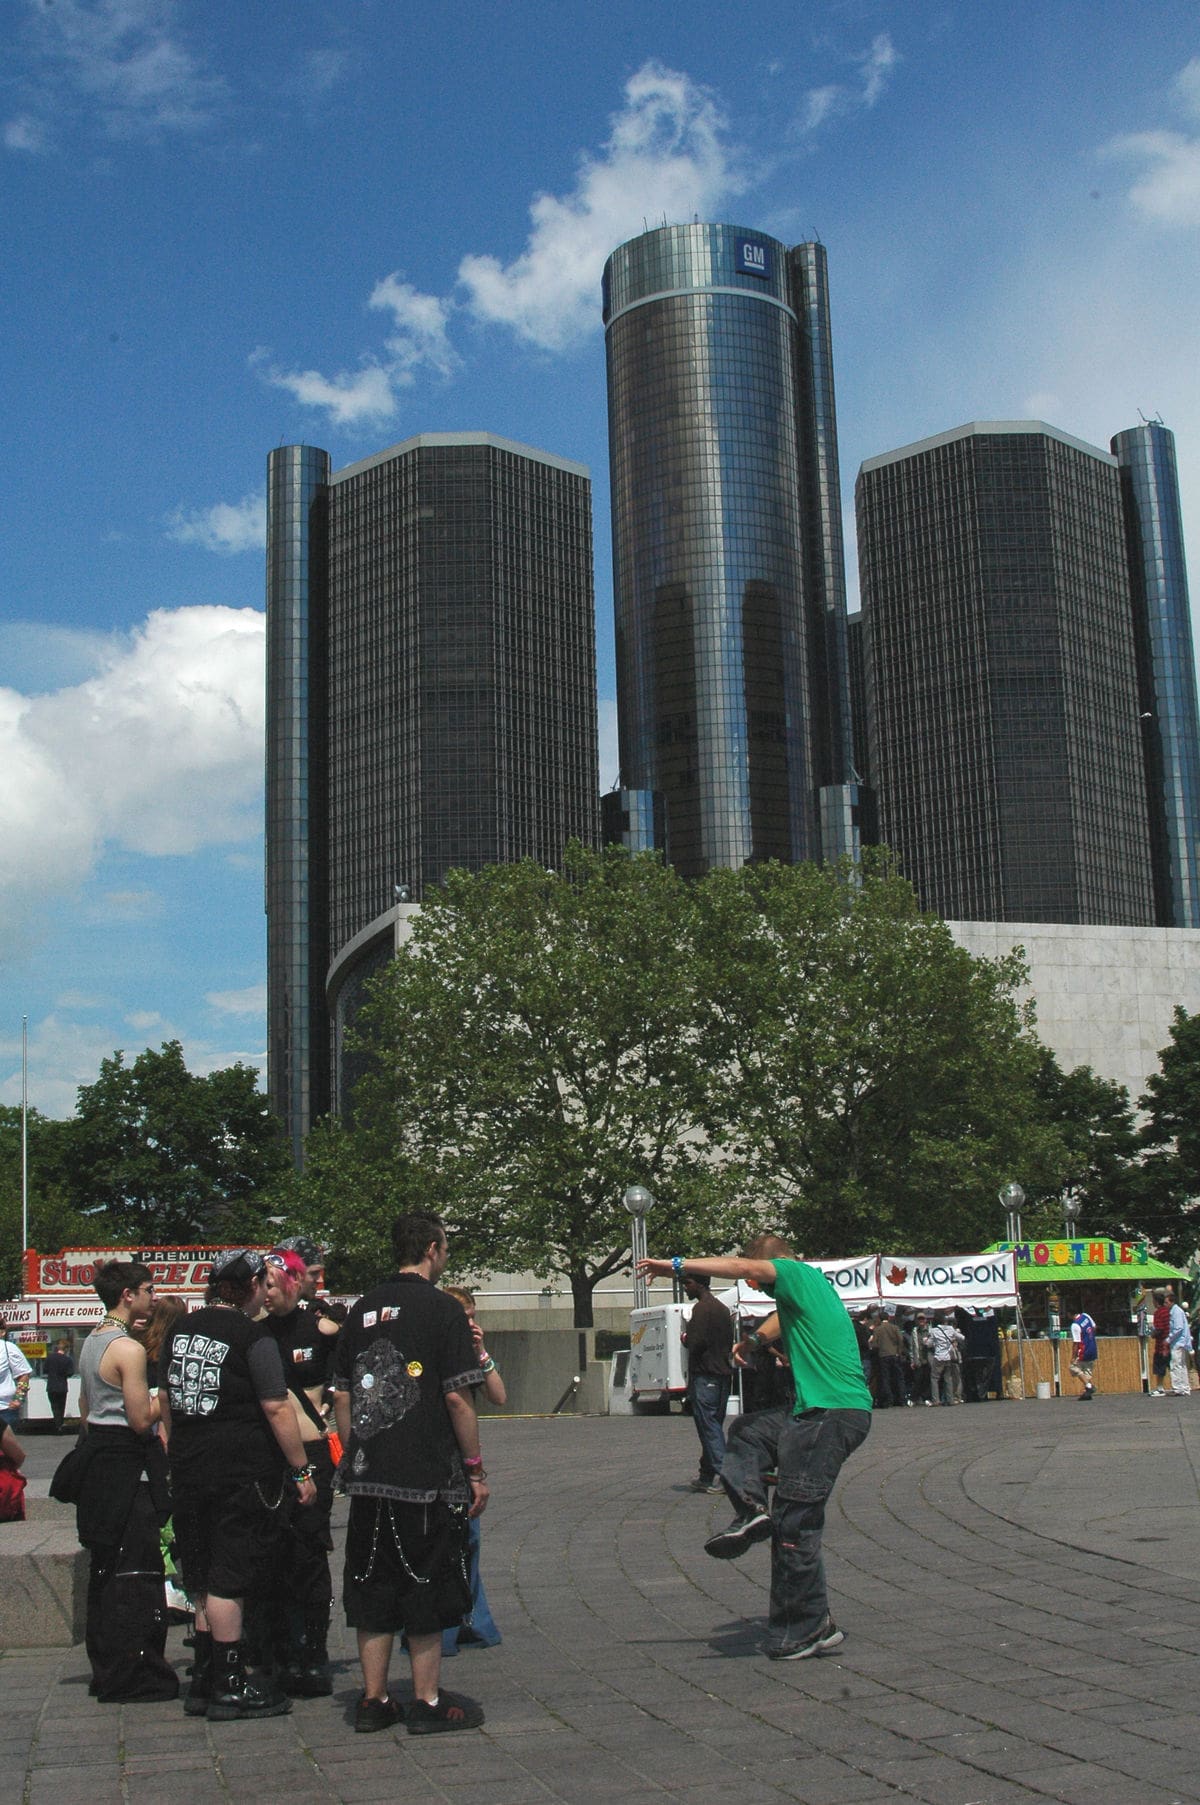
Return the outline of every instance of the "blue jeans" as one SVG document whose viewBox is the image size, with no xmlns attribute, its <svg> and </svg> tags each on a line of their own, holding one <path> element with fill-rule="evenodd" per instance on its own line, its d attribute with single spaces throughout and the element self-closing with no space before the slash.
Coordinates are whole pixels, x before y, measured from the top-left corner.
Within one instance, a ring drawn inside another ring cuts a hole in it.
<svg viewBox="0 0 1200 1805">
<path fill-rule="evenodd" d="M 701 1445 L 700 1478 L 714 1480 L 721 1475 L 726 1455 L 724 1421 L 731 1385 L 731 1378 L 697 1374 L 690 1379 L 689 1388 L 693 1419 Z"/>
<path fill-rule="evenodd" d="M 819 1628 L 829 1612 L 821 1545 L 826 1503 L 844 1461 L 864 1440 L 872 1424 L 869 1410 L 810 1410 L 795 1418 L 780 1410 L 768 1410 L 739 1418 L 731 1429 L 722 1479 L 736 1507 L 766 1505 L 765 1473 L 777 1465 L 778 1474 L 772 1518 L 772 1548 L 768 1646 L 784 1653 L 806 1642 Z"/>
<path fill-rule="evenodd" d="M 471 1584 L 471 1609 L 462 1624 L 442 1631 L 442 1652 L 444 1657 L 457 1655 L 461 1628 L 465 1628 L 472 1633 L 472 1639 L 485 1646 L 494 1646 L 503 1639 L 492 1617 L 480 1575 L 481 1521 L 476 1518 L 469 1521 L 469 1577 Z"/>
</svg>

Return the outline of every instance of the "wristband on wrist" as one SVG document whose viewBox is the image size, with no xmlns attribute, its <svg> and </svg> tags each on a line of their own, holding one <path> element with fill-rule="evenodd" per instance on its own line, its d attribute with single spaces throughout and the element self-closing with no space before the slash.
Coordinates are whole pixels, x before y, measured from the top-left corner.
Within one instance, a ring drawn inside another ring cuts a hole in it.
<svg viewBox="0 0 1200 1805">
<path fill-rule="evenodd" d="M 480 1468 L 468 1471 L 467 1476 L 469 1483 L 484 1483 L 487 1479 L 487 1474 L 481 1466 Z"/>
<path fill-rule="evenodd" d="M 481 1365 L 481 1370 L 486 1375 L 496 1370 L 496 1363 L 490 1356 L 483 1358 Z"/>
<path fill-rule="evenodd" d="M 315 1468 L 310 1464 L 289 1470 L 289 1477 L 298 1486 L 315 1477 Z"/>
<path fill-rule="evenodd" d="M 463 1465 L 469 1471 L 482 1468 L 483 1462 L 482 1455 L 471 1457 L 463 1457 Z"/>
<path fill-rule="evenodd" d="M 672 1273 L 677 1277 L 683 1277 L 684 1261 L 683 1257 L 677 1255 L 672 1257 L 671 1262 Z"/>
</svg>

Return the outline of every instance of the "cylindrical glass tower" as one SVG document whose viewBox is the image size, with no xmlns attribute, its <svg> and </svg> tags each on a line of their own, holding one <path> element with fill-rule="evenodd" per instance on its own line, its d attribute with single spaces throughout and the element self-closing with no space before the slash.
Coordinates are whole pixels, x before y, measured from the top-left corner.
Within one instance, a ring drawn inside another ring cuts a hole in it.
<svg viewBox="0 0 1200 1805">
<path fill-rule="evenodd" d="M 326 782 L 326 521 L 330 462 L 327 452 L 304 444 L 275 449 L 268 458 L 265 897 L 268 920 L 268 1099 L 286 1125 L 294 1159 L 300 1164 L 304 1137 L 313 1121 L 329 1108 L 328 1037 L 324 1007 L 326 951 Z"/>
<path fill-rule="evenodd" d="M 665 795 L 671 863 L 688 876 L 765 857 L 793 861 L 820 855 L 819 787 L 846 781 L 844 591 L 839 528 L 809 517 L 814 504 L 837 508 L 837 460 L 823 256 L 799 259 L 773 238 L 732 226 L 697 224 L 651 230 L 614 251 L 605 271 L 620 745 L 623 786 Z M 830 690 L 838 693 L 837 723 L 831 735 L 827 707 Z M 830 571 L 830 594 L 816 594 L 817 568 Z M 826 608 L 841 616 L 831 634 Z"/>
<path fill-rule="evenodd" d="M 1132 583 L 1142 665 L 1143 735 L 1146 754 L 1157 918 L 1162 926 L 1200 928 L 1200 720 L 1174 437 L 1160 422 L 1152 421 L 1116 434 L 1110 446 L 1120 465 Z"/>
</svg>

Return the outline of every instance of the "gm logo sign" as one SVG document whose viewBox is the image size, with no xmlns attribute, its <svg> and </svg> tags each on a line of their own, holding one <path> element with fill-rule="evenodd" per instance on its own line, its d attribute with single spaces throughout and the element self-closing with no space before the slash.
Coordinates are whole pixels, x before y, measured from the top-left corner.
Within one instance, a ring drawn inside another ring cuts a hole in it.
<svg viewBox="0 0 1200 1805">
<path fill-rule="evenodd" d="M 736 246 L 735 267 L 738 272 L 765 279 L 771 276 L 771 262 L 770 251 L 767 245 L 753 240 L 739 239 Z"/>
</svg>

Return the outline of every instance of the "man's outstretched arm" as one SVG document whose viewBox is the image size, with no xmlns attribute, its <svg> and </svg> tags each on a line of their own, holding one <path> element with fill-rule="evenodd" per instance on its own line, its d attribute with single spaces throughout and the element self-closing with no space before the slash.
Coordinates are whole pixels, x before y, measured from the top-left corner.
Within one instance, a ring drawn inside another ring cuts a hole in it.
<svg viewBox="0 0 1200 1805">
<path fill-rule="evenodd" d="M 735 1256 L 693 1258 L 689 1256 L 677 1263 L 671 1259 L 646 1259 L 638 1262 L 637 1270 L 640 1275 L 646 1277 L 698 1276 L 744 1280 L 760 1285 L 773 1283 L 775 1278 L 775 1265 L 773 1261 Z"/>
</svg>

